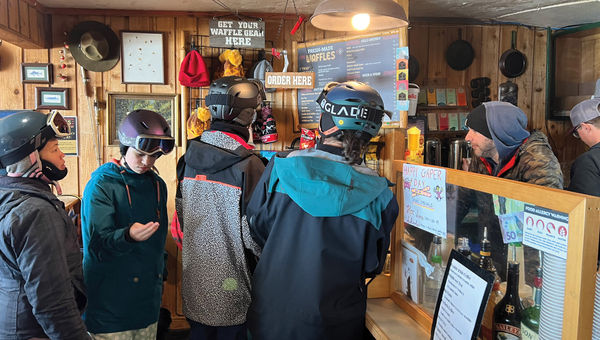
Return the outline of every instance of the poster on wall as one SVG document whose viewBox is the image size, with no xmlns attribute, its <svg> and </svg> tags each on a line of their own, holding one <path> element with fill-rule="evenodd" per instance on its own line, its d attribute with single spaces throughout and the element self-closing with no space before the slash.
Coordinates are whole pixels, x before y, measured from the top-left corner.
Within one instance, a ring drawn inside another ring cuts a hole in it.
<svg viewBox="0 0 600 340">
<path fill-rule="evenodd" d="M 305 127 L 316 127 L 320 117 L 320 110 L 316 101 L 324 86 L 330 82 L 342 82 L 352 80 L 364 82 L 378 91 L 383 100 L 385 109 L 392 112 L 392 118 L 384 117 L 384 126 L 402 127 L 399 122 L 405 122 L 405 116 L 408 109 L 408 47 L 400 47 L 399 31 L 387 31 L 356 37 L 345 37 L 301 43 L 296 44 L 298 68 L 298 72 L 315 72 L 314 89 L 302 89 L 298 91 L 297 117 L 294 117 L 296 123 Z"/>
<path fill-rule="evenodd" d="M 404 215 L 404 222 L 428 232 L 446 238 L 447 236 L 446 207 L 446 173 L 445 169 L 422 166 L 411 164 L 404 164 L 403 169 Z"/>
<path fill-rule="evenodd" d="M 77 116 L 63 116 L 64 120 L 70 125 L 71 132 L 68 136 L 58 139 L 58 144 L 60 149 L 65 155 L 70 156 L 78 156 L 78 150 L 77 127 Z"/>
</svg>

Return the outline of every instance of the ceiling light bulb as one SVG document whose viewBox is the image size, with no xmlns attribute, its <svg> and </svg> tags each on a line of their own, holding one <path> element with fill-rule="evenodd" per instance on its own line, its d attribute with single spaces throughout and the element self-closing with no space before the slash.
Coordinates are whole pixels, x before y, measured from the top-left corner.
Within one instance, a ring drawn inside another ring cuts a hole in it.
<svg viewBox="0 0 600 340">
<path fill-rule="evenodd" d="M 355 15 L 351 18 L 352 25 L 356 30 L 364 30 L 369 26 L 370 22 L 370 15 L 366 13 L 360 13 Z"/>
</svg>

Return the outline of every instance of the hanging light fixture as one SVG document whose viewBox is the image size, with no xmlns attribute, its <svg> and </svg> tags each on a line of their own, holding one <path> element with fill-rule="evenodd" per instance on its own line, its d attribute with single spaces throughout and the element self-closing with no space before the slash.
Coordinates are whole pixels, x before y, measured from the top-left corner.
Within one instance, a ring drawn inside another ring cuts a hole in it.
<svg viewBox="0 0 600 340">
<path fill-rule="evenodd" d="M 399 4 L 393 0 L 322 0 L 317 7 L 313 15 L 310 19 L 311 24 L 316 27 L 323 30 L 342 31 L 365 30 L 382 30 L 403 27 L 408 25 L 408 20 L 404 8 Z"/>
</svg>

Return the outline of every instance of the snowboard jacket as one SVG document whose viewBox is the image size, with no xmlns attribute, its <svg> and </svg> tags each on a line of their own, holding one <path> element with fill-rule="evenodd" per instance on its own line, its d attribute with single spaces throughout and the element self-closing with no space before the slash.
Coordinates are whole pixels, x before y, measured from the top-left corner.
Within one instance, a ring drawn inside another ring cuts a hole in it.
<svg viewBox="0 0 600 340">
<path fill-rule="evenodd" d="M 178 188 L 176 198 L 176 210 L 179 223 L 183 231 L 182 254 L 182 294 L 184 315 L 191 320 L 210 326 L 230 326 L 243 324 L 246 320 L 247 309 L 250 303 L 250 276 L 246 251 L 259 251 L 253 245 L 244 216 L 245 207 L 254 188 L 264 169 L 264 164 L 256 155 L 249 151 L 252 147 L 236 134 L 217 130 L 207 130 L 200 137 L 191 141 L 185 154 L 178 162 Z"/>
<path fill-rule="evenodd" d="M 390 240 L 390 233 L 398 214 L 398 204 L 387 179 L 377 176 L 370 168 L 346 165 L 342 157 L 319 150 L 311 149 L 276 155 L 268 165 L 253 195 L 247 210 L 247 214 L 253 238 L 263 250 L 253 277 L 252 303 L 248 313 L 248 325 L 253 338 L 262 340 L 279 339 L 363 339 L 367 293 L 365 279 L 374 277 L 382 271 Z"/>
<path fill-rule="evenodd" d="M 89 339 L 81 317 L 86 301 L 81 262 L 81 252 L 75 227 L 64 209 L 64 205 L 51 191 L 48 185 L 38 179 L 22 178 L 0 177 L 0 305 L 2 309 L 0 313 L 0 339 L 7 340 L 38 338 L 48 338 L 60 340 L 71 340 Z"/>
<path fill-rule="evenodd" d="M 82 205 L 82 232 L 84 247 L 83 269 L 89 296 L 89 304 L 84 316 L 87 327 L 91 333 L 108 333 L 145 328 L 158 320 L 162 292 L 164 261 L 164 247 L 168 225 L 166 201 L 167 191 L 165 183 L 154 171 L 138 174 L 119 164 L 117 160 L 113 160 L 94 171 L 84 190 Z M 160 222 L 158 230 L 147 240 L 139 242 L 127 239 L 125 235 L 134 222 L 145 224 L 152 221 Z"/>
</svg>

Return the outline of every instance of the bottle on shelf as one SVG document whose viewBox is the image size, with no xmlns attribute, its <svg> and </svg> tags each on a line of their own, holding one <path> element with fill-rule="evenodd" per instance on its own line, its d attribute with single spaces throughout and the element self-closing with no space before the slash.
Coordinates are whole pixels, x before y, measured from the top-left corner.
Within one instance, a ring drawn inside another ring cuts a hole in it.
<svg viewBox="0 0 600 340">
<path fill-rule="evenodd" d="M 521 339 L 521 319 L 522 311 L 521 304 L 518 292 L 519 278 L 519 263 L 512 261 L 508 263 L 507 285 L 507 289 L 505 294 L 501 301 L 494 307 L 493 321 L 492 338 L 495 339 L 516 340 Z"/>
<path fill-rule="evenodd" d="M 469 244 L 469 239 L 466 237 L 460 237 L 457 242 L 457 246 L 456 250 L 462 255 L 466 257 L 470 260 L 472 260 L 471 251 Z"/>
<path fill-rule="evenodd" d="M 480 332 L 480 338 L 487 340 L 492 340 L 492 332 L 494 309 L 496 305 L 501 299 L 500 284 L 500 280 L 491 257 L 491 244 L 487 237 L 487 227 L 484 227 L 484 234 L 481 243 L 479 262 L 480 267 L 492 273 L 495 278 L 492 290 L 485 309 Z"/>
<path fill-rule="evenodd" d="M 536 276 L 534 279 L 534 285 L 533 292 L 534 304 L 531 306 L 523 310 L 521 320 L 521 334 L 523 340 L 538 340 L 540 313 L 541 305 L 540 307 L 541 300 L 542 278 L 542 272 L 540 267 L 536 267 Z"/>
<path fill-rule="evenodd" d="M 442 257 L 441 248 L 442 238 L 439 236 L 434 236 L 428 254 L 428 259 L 431 263 L 433 267 L 433 271 L 425 279 L 423 294 L 423 307 L 432 313 L 436 310 L 435 309 L 439 292 L 442 284 L 444 273 L 442 266 Z"/>
</svg>

